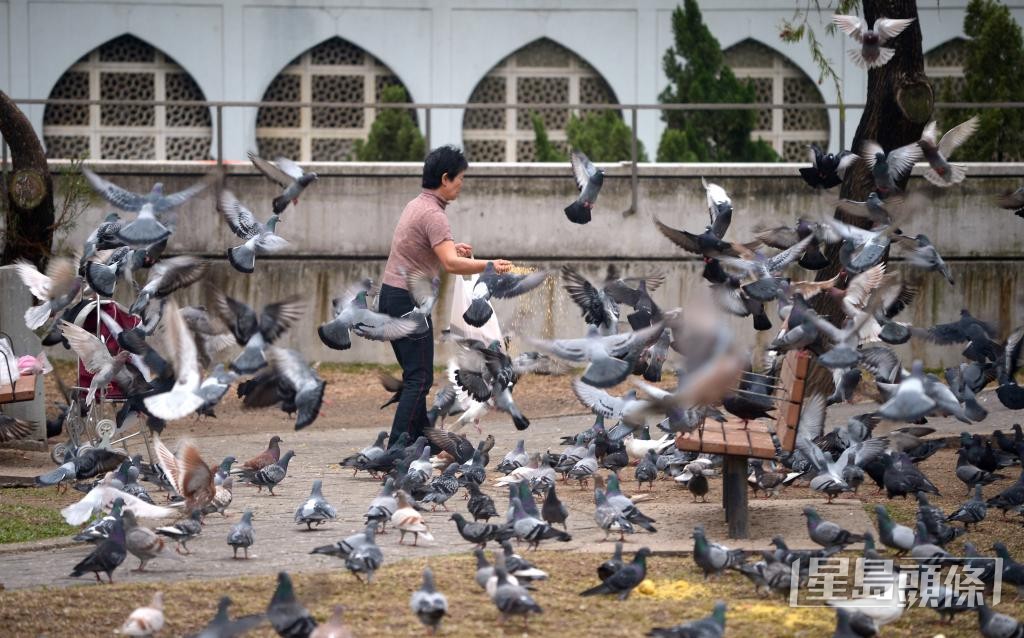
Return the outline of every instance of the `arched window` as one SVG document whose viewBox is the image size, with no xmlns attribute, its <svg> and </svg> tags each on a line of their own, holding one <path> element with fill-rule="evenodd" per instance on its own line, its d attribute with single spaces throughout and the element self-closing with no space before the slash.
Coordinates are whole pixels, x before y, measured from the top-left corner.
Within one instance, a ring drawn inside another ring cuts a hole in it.
<svg viewBox="0 0 1024 638">
<path fill-rule="evenodd" d="M 822 96 L 812 79 L 784 56 L 769 47 L 753 40 L 747 39 L 725 50 L 724 54 L 726 63 L 738 78 L 749 78 L 756 89 L 756 102 L 770 104 L 825 102 Z M 751 135 L 753 139 L 762 139 L 771 144 L 777 153 L 787 161 L 803 162 L 807 155 L 807 145 L 814 142 L 827 149 L 829 140 L 829 123 L 827 111 L 823 109 L 787 109 L 775 110 L 767 109 L 759 111 L 755 128 Z"/>
<path fill-rule="evenodd" d="M 262 101 L 362 103 L 378 102 L 383 89 L 390 85 L 405 86 L 388 67 L 359 47 L 338 37 L 334 37 L 310 49 L 295 59 L 276 76 L 264 93 Z M 260 155 L 267 157 L 283 156 L 302 161 L 350 161 L 355 140 L 366 139 L 377 113 L 377 109 L 339 106 L 310 108 L 290 107 L 262 107 L 258 110 L 256 129 L 257 144 Z"/>
<path fill-rule="evenodd" d="M 44 111 L 43 137 L 49 157 L 138 160 L 204 160 L 210 158 L 212 132 L 210 111 L 207 107 L 186 106 L 108 105 L 47 105 Z M 49 94 L 50 99 L 111 99 L 169 101 L 203 101 L 205 96 L 191 76 L 172 59 L 154 47 L 131 35 L 124 35 L 107 42 L 81 58 L 61 76 Z"/>
<path fill-rule="evenodd" d="M 504 58 L 476 85 L 469 99 L 469 103 L 498 103 L 521 104 L 554 103 L 576 104 L 585 103 L 618 103 L 614 93 L 600 74 L 575 53 L 547 38 L 535 41 Z M 534 157 L 534 134 L 531 111 L 526 109 L 466 109 L 463 120 L 463 137 L 466 154 L 471 161 L 532 161 Z M 541 110 L 535 111 L 543 120 L 550 139 L 556 147 L 567 150 L 565 127 L 571 111 L 567 110 Z"/>
</svg>

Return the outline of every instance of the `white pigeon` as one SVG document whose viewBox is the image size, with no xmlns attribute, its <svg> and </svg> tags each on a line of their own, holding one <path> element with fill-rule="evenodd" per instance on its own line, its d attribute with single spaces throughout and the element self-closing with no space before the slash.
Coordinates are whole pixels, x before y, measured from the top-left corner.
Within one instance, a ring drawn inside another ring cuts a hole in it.
<svg viewBox="0 0 1024 638">
<path fill-rule="evenodd" d="M 655 440 L 644 440 L 638 439 L 631 433 L 622 440 L 629 458 L 634 461 L 642 458 L 646 456 L 649 450 L 653 450 L 659 454 L 670 447 L 674 442 L 667 433 L 659 439 Z"/>
<path fill-rule="evenodd" d="M 857 16 L 845 15 L 833 15 L 833 23 L 862 46 L 850 50 L 849 55 L 852 61 L 862 68 L 875 68 L 883 66 L 891 60 L 895 53 L 895 49 L 881 46 L 896 37 L 916 20 L 915 18 L 901 19 L 877 18 L 870 27 Z"/>
<path fill-rule="evenodd" d="M 34 297 L 44 303 L 27 309 L 24 315 L 26 326 L 33 331 L 44 325 L 52 314 L 58 313 L 75 300 L 81 291 L 83 281 L 77 276 L 79 260 L 61 257 L 56 257 L 49 260 L 45 274 L 38 271 L 34 265 L 24 260 L 17 261 L 14 267 L 22 281 Z"/>
<path fill-rule="evenodd" d="M 395 496 L 399 507 L 392 515 L 391 520 L 393 527 L 401 531 L 400 544 L 403 544 L 404 537 L 408 532 L 414 535 L 414 547 L 420 538 L 430 542 L 434 540 L 420 512 L 410 505 L 408 495 L 400 489 Z"/>
<path fill-rule="evenodd" d="M 169 421 L 182 418 L 190 414 L 203 405 L 204 400 L 198 393 L 201 381 L 197 351 L 194 340 L 179 311 L 176 303 L 172 300 L 168 302 L 167 311 L 164 316 L 165 328 L 164 336 L 174 369 L 176 381 L 170 391 L 145 398 L 144 403 L 147 409 L 153 416 Z"/>
<path fill-rule="evenodd" d="M 103 481 L 91 490 L 78 502 L 61 509 L 61 513 L 68 525 L 80 525 L 100 511 L 110 511 L 114 501 L 120 497 L 124 502 L 124 509 L 130 510 L 139 518 L 163 518 L 177 515 L 177 511 L 173 509 L 150 504 L 132 495 L 110 486 L 114 476 L 112 472 L 107 474 Z"/>
<path fill-rule="evenodd" d="M 136 608 L 125 621 L 119 630 L 115 632 L 125 636 L 146 637 L 151 636 L 157 633 L 163 628 L 165 620 L 163 612 L 163 595 L 161 591 L 154 592 L 150 605 Z"/>
</svg>

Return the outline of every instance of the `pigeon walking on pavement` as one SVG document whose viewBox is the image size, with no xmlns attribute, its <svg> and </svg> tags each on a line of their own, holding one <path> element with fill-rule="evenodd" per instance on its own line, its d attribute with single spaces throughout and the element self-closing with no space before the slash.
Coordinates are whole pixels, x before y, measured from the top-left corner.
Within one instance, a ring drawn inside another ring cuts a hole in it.
<svg viewBox="0 0 1024 638">
<path fill-rule="evenodd" d="M 227 544 L 233 548 L 233 558 L 237 559 L 237 551 L 239 548 L 243 549 L 245 559 L 248 559 L 248 549 L 254 544 L 254 530 L 252 524 L 253 512 L 247 508 L 243 514 L 241 520 L 232 527 L 227 537 Z"/>
<path fill-rule="evenodd" d="M 327 502 L 322 493 L 322 480 L 318 479 L 313 482 L 310 495 L 295 512 L 295 524 L 307 524 L 307 530 L 311 530 L 314 524 L 318 527 L 326 522 L 336 519 L 337 514 L 336 509 Z"/>
</svg>

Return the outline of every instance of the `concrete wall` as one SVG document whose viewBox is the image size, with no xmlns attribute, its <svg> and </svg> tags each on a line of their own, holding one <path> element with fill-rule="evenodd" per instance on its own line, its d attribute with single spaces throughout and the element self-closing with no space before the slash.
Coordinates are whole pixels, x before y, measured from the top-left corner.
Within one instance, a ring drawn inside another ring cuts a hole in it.
<svg viewBox="0 0 1024 638">
<path fill-rule="evenodd" d="M 608 176 L 592 222 L 584 227 L 568 224 L 561 209 L 573 198 L 574 187 L 567 167 L 552 165 L 472 165 L 461 198 L 448 207 L 455 238 L 471 243 L 479 257 L 509 257 L 527 266 L 555 269 L 568 262 L 596 281 L 602 280 L 607 261 L 614 258 L 625 274 L 665 271 L 668 281 L 654 296 L 663 307 L 686 306 L 689 291 L 700 284 L 701 262 L 686 255 L 658 233 L 651 221 L 655 216 L 676 227 L 700 230 L 707 222 L 700 175 L 727 188 L 736 210 L 729 239 L 750 239 L 753 227 L 787 223 L 802 215 L 814 217 L 831 211 L 835 193 L 814 193 L 796 175 L 796 165 L 641 165 L 639 213 L 625 218 L 621 213 L 630 204 L 628 167 L 607 166 Z M 278 230 L 292 244 L 282 257 L 261 260 L 254 275 L 237 274 L 223 259 L 225 249 L 237 242 L 215 210 L 213 192 L 206 192 L 182 209 L 170 251 L 208 256 L 215 263 L 207 283 L 258 305 L 298 293 L 310 298 L 309 312 L 285 339 L 315 360 L 354 362 L 392 362 L 389 346 L 360 340 L 349 352 L 333 352 L 320 344 L 314 328 L 328 317 L 330 298 L 363 276 L 380 280 L 395 223 L 405 202 L 419 191 L 418 164 L 337 164 L 314 166 L 322 178 L 305 193 L 297 209 L 288 209 Z M 934 197 L 930 210 L 914 220 L 909 231 L 927 233 L 951 265 L 958 285 L 952 289 L 940 276 L 929 277 L 919 302 L 906 315 L 920 326 L 955 319 L 962 306 L 1000 324 L 1005 332 L 1024 321 L 1024 221 L 992 205 L 992 196 L 1018 185 L 1023 166 L 975 164 L 961 187 L 940 191 L 916 176 L 909 187 Z M 583 334 L 579 312 L 555 282 L 524 297 L 494 303 L 506 333 L 567 337 Z M 135 191 L 148 191 L 153 181 L 162 180 L 169 191 L 184 188 L 212 168 L 201 164 L 96 163 L 94 168 L 109 179 Z M 275 187 L 246 165 L 229 165 L 226 184 L 261 217 L 267 216 Z M 914 344 L 913 354 L 933 366 L 953 362 L 959 349 Z M 109 209 L 93 204 L 67 242 L 77 246 Z M 755 339 L 748 320 L 734 320 L 739 335 L 751 346 Z M 209 292 L 198 285 L 182 296 L 189 304 L 205 300 Z M 434 318 L 438 328 L 448 324 L 447 294 Z"/>
<path fill-rule="evenodd" d="M 275 0 L 195 0 L 189 3 L 149 0 L 130 2 L 102 0 L 0 0 L 0 80 L 0 87 L 16 98 L 47 98 L 59 76 L 90 50 L 126 32 L 140 38 L 174 58 L 194 78 L 208 100 L 259 101 L 272 79 L 294 57 L 335 35 L 354 43 L 384 62 L 399 76 L 417 102 L 465 102 L 478 81 L 504 56 L 540 38 L 549 38 L 574 51 L 602 74 L 621 103 L 655 103 L 666 82 L 660 60 L 672 43 L 671 16 L 679 0 L 563 0 L 559 2 L 494 0 L 376 0 L 328 0 L 307 4 Z M 745 0 L 700 1 L 705 24 L 725 48 L 750 37 L 779 51 L 811 78 L 820 76 L 806 43 L 783 44 L 777 35 L 781 21 L 793 17 L 794 3 Z M 850 62 L 845 51 L 856 45 L 849 37 L 824 33 L 827 22 L 812 15 L 808 22 L 837 71 L 846 103 L 861 102 L 867 85 L 867 73 Z M 925 52 L 961 35 L 966 0 L 951 0 L 940 3 L 921 2 L 918 8 Z M 255 109 L 234 109 L 224 120 L 225 157 L 240 159 L 253 147 Z M 434 110 L 430 119 L 433 145 L 461 141 L 462 111 Z M 649 151 L 656 149 L 663 125 L 656 111 L 640 112 L 637 132 Z M 819 86 L 826 103 L 838 102 L 835 85 L 827 81 Z M 849 110 L 845 138 L 851 140 L 861 113 Z M 41 131 L 43 106 L 26 107 L 33 124 Z M 1024 2 L 1007 1 L 1017 22 L 1024 21 Z M 837 112 L 829 112 L 832 145 L 839 139 Z"/>
</svg>

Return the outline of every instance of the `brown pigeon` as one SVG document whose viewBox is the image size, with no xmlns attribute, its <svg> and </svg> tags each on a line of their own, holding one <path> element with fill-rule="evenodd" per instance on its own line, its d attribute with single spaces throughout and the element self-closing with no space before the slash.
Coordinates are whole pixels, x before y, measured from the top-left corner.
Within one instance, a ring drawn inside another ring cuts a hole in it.
<svg viewBox="0 0 1024 638">
<path fill-rule="evenodd" d="M 249 470 L 257 471 L 280 460 L 281 453 L 279 444 L 283 442 L 279 436 L 275 435 L 271 438 L 266 450 L 244 463 L 242 467 Z"/>
<path fill-rule="evenodd" d="M 177 456 L 172 453 L 154 432 L 153 438 L 161 467 L 176 491 L 185 499 L 185 511 L 201 510 L 211 503 L 215 494 L 214 473 L 201 457 L 194 443 L 186 440 L 180 444 Z"/>
</svg>

